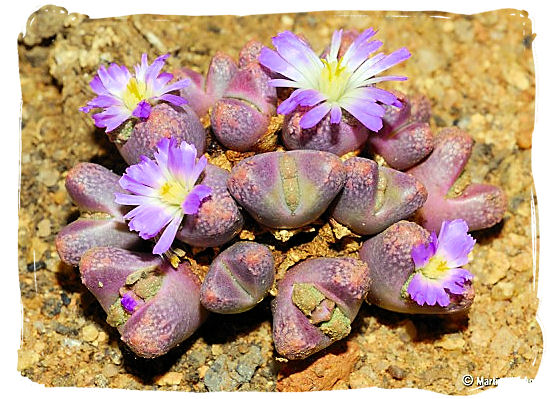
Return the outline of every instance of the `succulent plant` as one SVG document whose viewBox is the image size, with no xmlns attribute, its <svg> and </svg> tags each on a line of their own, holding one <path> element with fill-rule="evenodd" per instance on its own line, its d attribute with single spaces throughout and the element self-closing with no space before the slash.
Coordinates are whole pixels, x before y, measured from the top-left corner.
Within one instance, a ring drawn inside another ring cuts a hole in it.
<svg viewBox="0 0 550 399">
<path fill-rule="evenodd" d="M 57 251 L 62 261 L 73 266 L 77 266 L 81 257 L 88 249 L 98 246 L 112 246 L 130 249 L 135 249 L 139 247 L 141 241 L 137 235 L 129 231 L 123 217 L 129 208 L 115 203 L 115 193 L 126 193 L 118 184 L 120 177 L 103 166 L 91 163 L 79 163 L 68 172 L 65 184 L 68 193 L 81 212 L 80 218 L 66 226 L 59 232 L 56 238 L 56 245 Z"/>
<path fill-rule="evenodd" d="M 385 105 L 386 111 L 383 121 L 383 127 L 378 133 L 369 136 L 368 144 L 373 152 L 382 156 L 389 166 L 398 170 L 406 170 L 417 164 L 425 158 L 432 152 L 434 144 L 433 136 L 428 122 L 431 114 L 429 100 L 423 95 L 407 96 L 399 91 L 392 91 L 402 105 L 401 109 Z"/>
<path fill-rule="evenodd" d="M 377 32 L 371 27 L 361 33 L 339 30 L 334 32 L 330 46 L 319 59 L 305 40 L 288 31 L 280 33 L 272 39 L 276 51 L 266 48 L 262 49 L 259 60 L 262 65 L 280 76 L 270 81 L 271 86 L 296 89 L 277 107 L 277 112 L 286 116 L 283 126 L 283 141 L 288 149 L 312 149 L 332 152 L 340 155 L 359 149 L 366 141 L 369 130 L 377 131 L 381 129 L 385 109 L 381 104 L 398 107 L 402 106 L 393 93 L 374 87 L 376 83 L 389 80 L 406 80 L 404 76 L 377 76 L 382 72 L 410 57 L 410 53 L 406 48 L 402 48 L 388 55 L 381 53 L 371 56 L 383 44 L 379 40 L 369 41 Z"/>
<path fill-rule="evenodd" d="M 190 83 L 189 79 L 179 80 L 169 84 L 175 75 L 161 71 L 169 54 L 156 58 L 150 66 L 147 60 L 147 54 L 142 54 L 141 63 L 134 67 L 135 72 L 131 74 L 126 66 L 113 63 L 107 68 L 100 66 L 97 74 L 89 84 L 97 96 L 79 110 L 86 113 L 98 109 L 102 111 L 91 116 L 97 127 L 104 128 L 128 164 L 134 164 L 140 161 L 141 155 L 152 157 L 156 144 L 163 138 L 175 138 L 179 144 L 184 141 L 194 144 L 200 155 L 204 152 L 206 135 L 201 123 L 192 109 L 185 105 L 188 100 L 171 93 L 187 87 Z"/>
<path fill-rule="evenodd" d="M 236 204 L 227 189 L 227 181 L 229 177 L 229 172 L 212 164 L 207 164 L 203 174 L 202 184 L 211 188 L 212 192 L 210 196 L 203 201 L 196 214 L 186 215 L 180 229 L 176 234 L 177 239 L 190 245 L 197 247 L 212 247 L 222 245 L 234 238 L 242 229 L 244 222 L 243 217 Z"/>
<path fill-rule="evenodd" d="M 175 138 L 178 144 L 185 142 L 194 145 L 199 156 L 204 153 L 206 145 L 206 133 L 198 117 L 188 105 L 177 107 L 167 104 L 160 104 L 152 107 L 151 112 L 147 120 L 137 122 L 130 120 L 110 135 L 123 158 L 130 165 L 138 163 L 142 155 L 152 158 L 157 144 L 162 138 Z"/>
<path fill-rule="evenodd" d="M 467 133 L 455 127 L 442 129 L 434 140 L 434 150 L 426 160 L 408 171 L 412 175 L 422 182 L 428 191 L 428 197 L 423 207 L 418 210 L 417 217 L 418 222 L 428 230 L 437 231 L 444 220 L 462 219 L 466 221 L 471 231 L 487 228 L 492 226 L 501 221 L 506 210 L 507 204 L 506 196 L 502 189 L 496 186 L 484 184 L 472 183 L 457 193 L 453 187 L 463 171 L 471 155 L 473 140 Z"/>
<path fill-rule="evenodd" d="M 207 310 L 218 313 L 241 313 L 253 307 L 264 298 L 274 281 L 274 260 L 270 250 L 266 246 L 252 242 L 238 242 L 229 247 L 217 256 L 213 261 L 201 287 L 200 296 L 201 303 Z"/>
<path fill-rule="evenodd" d="M 379 167 L 374 161 L 364 158 L 354 157 L 347 160 L 344 164 L 347 174 L 347 179 L 341 194 L 337 197 L 332 214 L 335 220 L 342 224 L 347 226 L 354 232 L 361 235 L 370 235 L 378 233 L 397 221 L 407 218 L 423 205 L 427 197 L 427 192 L 423 185 L 415 178 L 407 174 L 385 167 Z"/>
<path fill-rule="evenodd" d="M 133 252 L 113 247 L 97 247 L 86 252 L 80 263 L 80 271 L 83 284 L 91 291 L 107 314 L 107 322 L 118 329 L 124 342 L 139 356 L 147 358 L 157 357 L 166 353 L 194 333 L 206 318 L 207 312 L 201 305 L 199 299 L 200 282 L 190 269 L 188 263 L 182 263 L 176 268 L 158 256 Z"/>
<path fill-rule="evenodd" d="M 406 289 L 417 269 L 412 254 L 413 248 L 431 245 L 430 233 L 415 223 L 406 221 L 400 221 L 379 234 L 365 241 L 360 251 L 360 258 L 368 264 L 372 281 L 367 297 L 368 302 L 382 308 L 397 312 L 416 314 L 444 314 L 464 311 L 471 306 L 474 296 L 473 285 L 469 282 L 464 284 L 464 292 L 460 295 L 448 294 L 449 303 L 445 306 L 437 304 L 421 305 L 408 295 Z M 438 278 L 445 278 L 447 273 L 444 264 L 439 263 L 436 275 L 429 279 L 439 285 Z"/>
<path fill-rule="evenodd" d="M 316 258 L 301 262 L 288 271 L 277 285 L 277 297 L 272 301 L 273 323 L 273 338 L 277 352 L 288 359 L 303 359 L 323 349 L 348 335 L 351 329 L 350 325 L 356 316 L 369 288 L 370 283 L 369 268 L 365 262 L 351 258 Z"/>
<path fill-rule="evenodd" d="M 244 159 L 233 168 L 228 183 L 229 192 L 260 224 L 273 228 L 297 228 L 308 224 L 317 219 L 327 208 L 344 184 L 346 175 L 344 165 L 336 155 L 326 152 L 307 150 L 265 153 Z"/>
<path fill-rule="evenodd" d="M 274 136 L 270 138 L 274 130 L 270 125 L 275 114 L 276 89 L 268 85 L 269 76 L 259 64 L 257 58 L 262 47 L 261 43 L 254 41 L 249 41 L 240 52 L 238 66 L 229 56 L 218 52 L 211 62 L 206 80 L 196 73 L 187 69 L 180 70 L 177 74 L 190 77 L 193 83 L 189 86 L 183 89 L 182 94 L 191 101 L 191 106 L 202 116 L 211 108 L 210 122 L 213 132 L 219 142 L 229 149 L 243 152 L 251 150 L 258 150 L 265 151 L 274 148 Z"/>
</svg>

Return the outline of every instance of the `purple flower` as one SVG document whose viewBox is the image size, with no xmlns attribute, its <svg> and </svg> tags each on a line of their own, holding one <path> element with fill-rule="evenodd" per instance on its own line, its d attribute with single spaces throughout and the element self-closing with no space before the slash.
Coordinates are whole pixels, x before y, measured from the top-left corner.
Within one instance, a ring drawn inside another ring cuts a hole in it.
<svg viewBox="0 0 550 399">
<path fill-rule="evenodd" d="M 468 270 L 460 268 L 469 262 L 468 256 L 474 247 L 475 241 L 468 233 L 468 226 L 464 220 L 458 219 L 451 221 L 443 221 L 438 238 L 434 232 L 431 236 L 431 243 L 425 246 L 421 244 L 411 249 L 411 255 L 415 265 L 415 271 L 404 287 L 411 298 L 420 305 L 426 304 L 432 306 L 438 304 L 443 307 L 450 304 L 450 294 L 457 295 L 463 295 L 466 291 L 465 283 L 473 280 L 473 276 Z"/>
<path fill-rule="evenodd" d="M 131 292 L 127 292 L 122 296 L 121 300 L 121 304 L 124 309 L 129 313 L 133 313 L 138 304 L 135 298 L 132 296 Z"/>
<path fill-rule="evenodd" d="M 153 249 L 153 254 L 161 254 L 167 251 L 172 243 L 185 214 L 196 214 L 203 200 L 212 194 L 212 189 L 204 184 L 194 185 L 206 166 L 207 161 L 204 155 L 197 161 L 197 153 L 194 146 L 184 142 L 178 147 L 175 139 L 164 138 L 157 145 L 157 151 L 154 155 L 154 161 L 142 155 L 140 163 L 128 167 L 119 182 L 121 186 L 133 194 L 116 193 L 115 202 L 125 205 L 138 205 L 123 217 L 132 220 L 128 223 L 130 230 L 138 231 L 141 238 L 149 239 L 158 235 L 160 231 L 164 229 L 158 241 Z"/>
<path fill-rule="evenodd" d="M 289 114 L 298 106 L 313 107 L 300 119 L 300 126 L 305 129 L 313 127 L 330 112 L 330 121 L 334 124 L 340 123 L 342 115 L 342 108 L 352 115 L 370 130 L 377 131 L 381 129 L 385 110 L 379 103 L 401 107 L 401 104 L 393 94 L 374 87 L 375 83 L 391 80 L 407 80 L 405 76 L 374 76 L 409 58 L 411 54 L 406 48 L 402 48 L 388 55 L 381 53 L 369 58 L 382 44 L 381 40 L 367 41 L 377 33 L 370 27 L 356 38 L 342 57 L 338 58 L 343 30 L 334 31 L 330 49 L 325 59 L 321 59 L 316 55 L 308 44 L 288 30 L 279 34 L 272 40 L 277 52 L 264 46 L 259 57 L 260 64 L 285 77 L 271 80 L 270 85 L 277 87 L 289 87 L 297 89 L 284 101 L 278 106 L 279 114 Z"/>
<path fill-rule="evenodd" d="M 143 53 L 141 63 L 134 67 L 135 73 L 131 75 L 126 66 L 113 63 L 107 68 L 101 65 L 96 76 L 91 80 L 90 85 L 97 96 L 79 109 L 83 112 L 87 113 L 96 108 L 104 110 L 92 116 L 97 127 L 106 128 L 106 132 L 110 132 L 132 117 L 141 118 L 147 118 L 151 111 L 151 106 L 160 99 L 178 106 L 188 103 L 185 99 L 179 96 L 168 93 L 187 87 L 190 83 L 189 78 L 168 84 L 174 76 L 169 73 L 159 73 L 170 54 L 159 56 L 152 64 L 148 66 L 147 54 Z"/>
</svg>

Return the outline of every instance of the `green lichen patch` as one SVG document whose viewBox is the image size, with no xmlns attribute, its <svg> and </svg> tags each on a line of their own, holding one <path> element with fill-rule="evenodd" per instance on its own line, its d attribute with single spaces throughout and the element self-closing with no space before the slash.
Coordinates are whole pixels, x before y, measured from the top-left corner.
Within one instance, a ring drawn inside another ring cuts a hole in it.
<svg viewBox="0 0 550 399">
<path fill-rule="evenodd" d="M 162 276 L 154 274 L 150 274 L 143 278 L 138 280 L 134 285 L 132 289 L 134 293 L 143 299 L 146 300 L 152 297 L 157 294 L 160 289 L 162 285 Z"/>
<path fill-rule="evenodd" d="M 119 298 L 116 302 L 111 305 L 107 314 L 107 323 L 113 327 L 117 327 L 124 324 L 129 319 L 129 315 L 124 309 Z"/>
<path fill-rule="evenodd" d="M 337 306 L 334 311 L 330 320 L 319 325 L 320 330 L 326 335 L 333 340 L 339 340 L 345 337 L 350 333 L 351 329 L 351 322 Z"/>
<path fill-rule="evenodd" d="M 298 283 L 294 284 L 292 294 L 292 301 L 306 316 L 310 316 L 315 309 L 326 297 L 310 283 Z"/>
</svg>

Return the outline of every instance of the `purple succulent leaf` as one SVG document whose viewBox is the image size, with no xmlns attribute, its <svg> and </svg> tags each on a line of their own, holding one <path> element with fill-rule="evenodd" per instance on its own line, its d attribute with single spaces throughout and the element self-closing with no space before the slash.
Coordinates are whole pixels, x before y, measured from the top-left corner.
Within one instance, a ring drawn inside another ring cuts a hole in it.
<svg viewBox="0 0 550 399">
<path fill-rule="evenodd" d="M 448 197 L 448 192 L 463 171 L 470 157 L 473 144 L 471 137 L 466 133 L 457 128 L 444 128 L 436 137 L 434 150 L 426 160 L 408 171 L 412 175 L 421 181 L 428 191 L 428 198 L 425 204 L 418 212 L 418 221 L 427 229 L 438 232 L 443 220 L 463 219 L 472 231 L 490 227 L 501 221 L 507 208 L 507 201 L 505 193 L 499 187 L 483 184 L 470 184 L 459 196 Z"/>
<path fill-rule="evenodd" d="M 55 240 L 56 248 L 61 260 L 65 263 L 75 267 L 78 266 L 82 256 L 88 250 L 100 246 L 107 247 L 118 247 L 132 250 L 137 249 L 143 246 L 143 242 L 138 235 L 128 230 L 128 226 L 123 222 L 110 218 L 95 219 L 91 218 L 80 218 L 62 228 Z"/>
<path fill-rule="evenodd" d="M 300 263 L 289 270 L 277 286 L 277 297 L 272 301 L 273 324 L 273 338 L 277 352 L 288 359 L 302 359 L 325 348 L 337 340 L 342 338 L 349 333 L 350 324 L 357 314 L 370 285 L 369 268 L 366 264 L 356 259 L 346 258 L 315 258 Z M 336 325 L 331 325 L 330 321 L 315 325 L 304 312 L 307 303 L 312 298 L 306 294 L 311 290 L 315 295 L 319 296 L 313 317 L 316 319 L 321 310 L 327 311 L 326 300 L 334 303 L 331 317 L 332 321 L 339 319 L 340 323 Z M 296 295 L 295 291 L 300 287 L 305 287 L 305 295 Z"/>
<path fill-rule="evenodd" d="M 178 144 L 184 141 L 195 146 L 199 156 L 204 153 L 206 145 L 206 134 L 203 126 L 194 111 L 187 105 L 175 108 L 167 104 L 160 104 L 152 107 L 151 113 L 146 121 L 138 122 L 133 128 L 129 137 L 115 141 L 119 152 L 128 164 L 132 165 L 140 162 L 142 155 L 151 158 L 153 157 L 157 143 L 164 138 L 175 138 Z"/>
<path fill-rule="evenodd" d="M 420 226 L 412 222 L 400 221 L 379 234 L 365 241 L 360 251 L 360 258 L 368 264 L 371 273 L 372 283 L 367 298 L 368 302 L 385 309 L 397 312 L 415 314 L 446 314 L 466 311 L 471 305 L 474 297 L 473 285 L 469 283 L 464 284 L 462 295 L 445 295 L 450 300 L 447 304 L 441 293 L 444 288 L 440 283 L 439 287 L 426 283 L 425 278 L 417 277 L 415 261 L 424 262 L 434 253 L 433 242 L 428 232 Z M 403 296 L 403 287 L 408 283 L 410 298 Z M 431 302 L 433 306 L 421 306 L 420 302 L 424 303 Z"/>
<path fill-rule="evenodd" d="M 406 219 L 425 203 L 428 193 L 419 181 L 410 175 L 387 168 L 378 166 L 375 162 L 365 158 L 353 157 L 345 162 L 347 178 L 344 188 L 335 203 L 332 215 L 338 222 L 347 226 L 355 233 L 363 235 L 372 235 L 380 232 L 399 220 Z"/>
<path fill-rule="evenodd" d="M 200 294 L 201 302 L 206 309 L 218 313 L 240 313 L 250 309 L 263 299 L 274 282 L 274 260 L 270 250 L 266 246 L 251 242 L 238 242 L 220 253 L 213 261 L 202 285 Z"/>
<path fill-rule="evenodd" d="M 210 247 L 222 245 L 234 238 L 242 229 L 244 222 L 242 215 L 233 199 L 227 189 L 227 181 L 230 173 L 223 169 L 211 164 L 207 164 L 202 177 L 201 184 L 210 187 L 212 191 L 211 195 L 203 200 L 197 214 L 191 215 L 186 215 L 180 229 L 177 233 L 176 238 L 181 241 L 193 246 L 202 247 Z"/>
<path fill-rule="evenodd" d="M 314 128 L 308 129 L 303 129 L 300 125 L 300 121 L 307 108 L 300 108 L 285 117 L 282 129 L 282 134 L 283 142 L 286 148 L 292 150 L 305 149 L 325 151 L 333 153 L 340 156 L 350 152 L 361 149 L 367 140 L 369 132 L 365 126 L 347 118 L 342 117 L 337 124 L 331 122 L 332 113 L 337 111 L 331 111 L 331 115 L 325 116 Z"/>
<path fill-rule="evenodd" d="M 336 155 L 326 152 L 305 150 L 274 152 L 256 155 L 240 162 L 233 168 L 228 183 L 229 192 L 259 223 L 272 228 L 297 228 L 308 224 L 317 219 L 327 208 L 344 184 L 345 178 L 345 169 L 341 161 Z M 273 204 L 279 204 L 276 208 Z"/>
<path fill-rule="evenodd" d="M 117 326 L 123 340 L 139 357 L 152 358 L 163 355 L 193 334 L 206 318 L 207 312 L 200 304 L 199 297 L 200 281 L 191 271 L 188 263 L 181 263 L 176 269 L 168 262 L 157 256 L 132 252 L 114 248 L 96 248 L 87 252 L 81 263 L 81 271 L 82 281 L 98 300 L 108 314 L 119 299 L 121 289 L 133 289 L 128 279 L 133 275 L 153 269 L 157 270 L 159 287 L 155 290 L 154 294 L 136 307 L 129 317 Z"/>
</svg>

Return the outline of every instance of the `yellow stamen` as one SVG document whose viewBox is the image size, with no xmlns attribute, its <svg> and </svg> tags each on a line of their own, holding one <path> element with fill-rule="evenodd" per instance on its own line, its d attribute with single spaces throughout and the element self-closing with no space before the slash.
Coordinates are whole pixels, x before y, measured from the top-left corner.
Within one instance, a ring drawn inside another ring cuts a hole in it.
<svg viewBox="0 0 550 399">
<path fill-rule="evenodd" d="M 419 270 L 426 277 L 432 279 L 437 280 L 444 276 L 450 268 L 447 265 L 447 261 L 443 257 L 439 255 L 435 255 L 429 260 L 427 265 Z"/>
<path fill-rule="evenodd" d="M 138 81 L 133 76 L 129 81 L 125 90 L 122 95 L 122 99 L 126 107 L 131 110 L 134 110 L 138 104 L 140 102 L 150 97 L 148 92 L 146 83 L 142 81 Z"/>
<path fill-rule="evenodd" d="M 162 200 L 171 205 L 179 206 L 183 203 L 189 192 L 189 190 L 177 181 L 172 182 L 165 182 L 159 191 L 160 196 Z"/>
<path fill-rule="evenodd" d="M 319 91 L 327 96 L 327 102 L 335 102 L 339 100 L 345 92 L 346 90 L 349 79 L 352 74 L 348 71 L 346 67 L 341 65 L 341 59 L 337 61 L 333 61 L 329 63 L 326 59 L 322 59 L 324 66 L 319 81 Z"/>
</svg>

